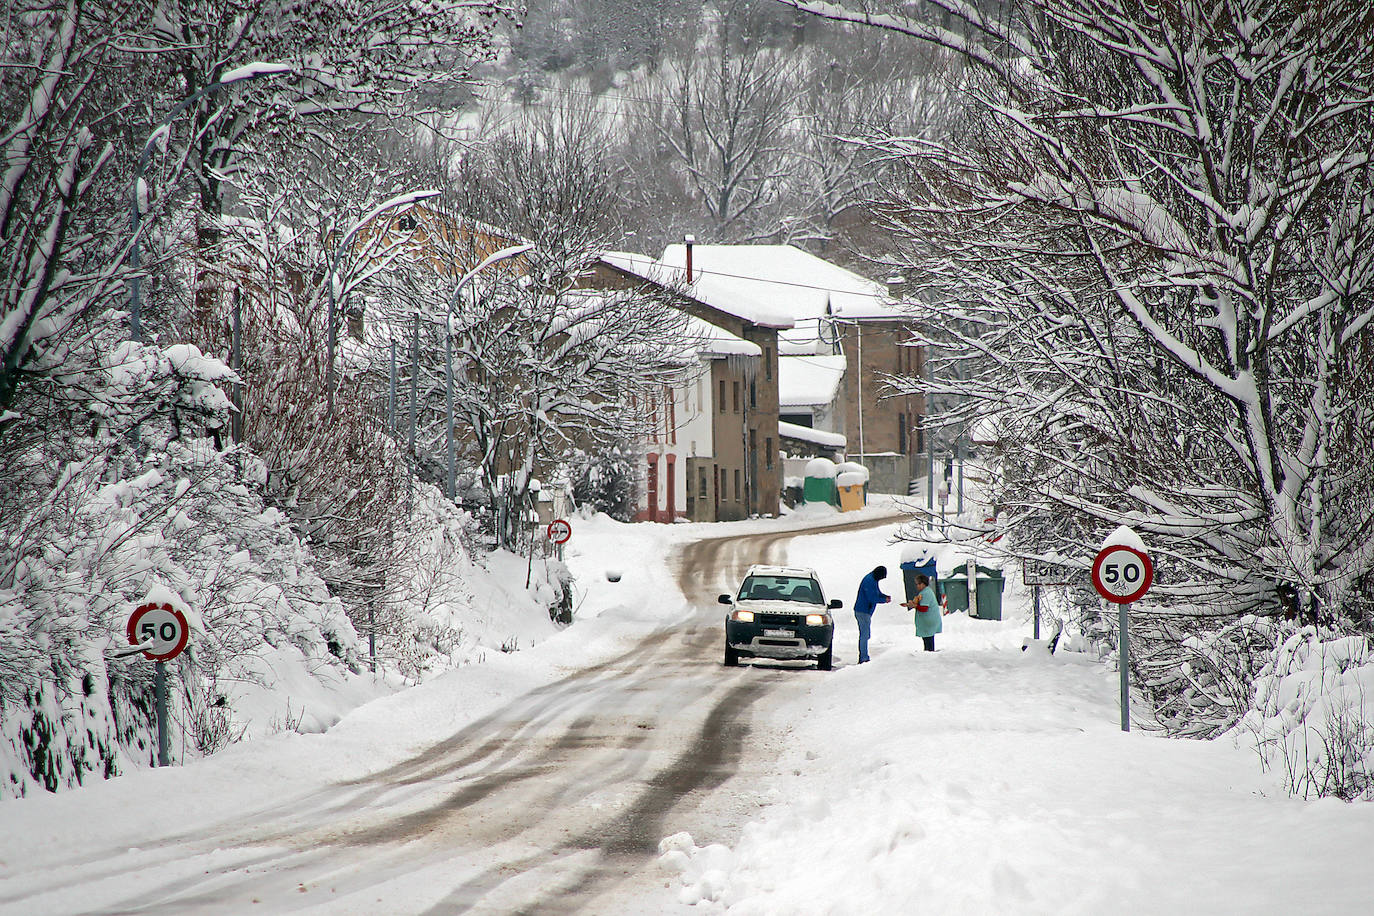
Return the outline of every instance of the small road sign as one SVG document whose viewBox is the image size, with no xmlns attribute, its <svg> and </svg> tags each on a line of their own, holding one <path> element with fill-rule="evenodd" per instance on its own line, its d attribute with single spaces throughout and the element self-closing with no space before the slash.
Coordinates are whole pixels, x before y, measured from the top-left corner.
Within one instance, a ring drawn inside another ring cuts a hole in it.
<svg viewBox="0 0 1374 916">
<path fill-rule="evenodd" d="M 1023 583 L 1028 586 L 1056 586 L 1071 585 L 1081 581 L 1082 571 L 1070 567 L 1042 560 L 1024 559 L 1022 563 Z"/>
<path fill-rule="evenodd" d="M 572 531 L 570 523 L 564 519 L 558 519 L 551 522 L 547 528 L 547 537 L 554 543 L 560 545 L 566 543 L 570 539 Z"/>
<path fill-rule="evenodd" d="M 147 645 L 143 653 L 148 660 L 165 661 L 174 658 L 186 648 L 189 637 L 189 627 L 185 616 L 170 604 L 149 603 L 138 607 L 131 615 L 127 624 L 127 634 L 130 645 Z"/>
<path fill-rule="evenodd" d="M 1108 601 L 1119 604 L 1130 604 L 1140 599 L 1149 589 L 1153 579 L 1153 568 L 1151 560 L 1143 551 L 1121 544 L 1106 545 L 1097 555 L 1092 566 L 1092 582 L 1099 594 Z"/>
</svg>

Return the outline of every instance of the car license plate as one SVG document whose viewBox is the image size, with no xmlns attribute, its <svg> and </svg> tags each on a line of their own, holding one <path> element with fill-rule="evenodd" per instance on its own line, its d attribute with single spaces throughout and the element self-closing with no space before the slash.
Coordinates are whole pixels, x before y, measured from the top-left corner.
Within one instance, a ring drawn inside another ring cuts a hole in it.
<svg viewBox="0 0 1374 916">
<path fill-rule="evenodd" d="M 769 637 L 791 637 L 795 636 L 794 631 L 786 629 L 764 629 L 764 636 Z"/>
</svg>

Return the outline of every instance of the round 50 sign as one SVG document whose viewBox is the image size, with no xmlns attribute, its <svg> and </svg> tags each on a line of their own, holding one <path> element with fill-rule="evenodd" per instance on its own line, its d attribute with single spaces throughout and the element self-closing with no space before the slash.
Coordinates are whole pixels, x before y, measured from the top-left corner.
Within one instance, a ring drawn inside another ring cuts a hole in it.
<svg viewBox="0 0 1374 916">
<path fill-rule="evenodd" d="M 1152 561 L 1144 552 L 1128 546 L 1118 544 L 1105 547 L 1096 555 L 1092 569 L 1092 581 L 1099 594 L 1108 601 L 1120 604 L 1134 603 L 1149 590 L 1153 577 Z"/>
<path fill-rule="evenodd" d="M 137 608 L 129 618 L 126 631 L 130 645 L 145 645 L 144 654 L 149 660 L 164 661 L 174 658 L 185 649 L 189 638 L 189 628 L 185 616 L 171 605 L 148 603 Z"/>
</svg>

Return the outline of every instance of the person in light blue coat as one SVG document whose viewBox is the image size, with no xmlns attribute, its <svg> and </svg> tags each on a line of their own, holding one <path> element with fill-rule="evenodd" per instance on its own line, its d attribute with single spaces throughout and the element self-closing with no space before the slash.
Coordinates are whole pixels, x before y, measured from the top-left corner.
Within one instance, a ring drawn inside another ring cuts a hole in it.
<svg viewBox="0 0 1374 916">
<path fill-rule="evenodd" d="M 869 662 L 868 647 L 871 630 L 871 623 L 874 610 L 878 604 L 891 602 L 891 597 L 882 592 L 878 584 L 887 574 L 886 567 L 880 565 L 862 578 L 854 606 L 854 612 L 859 631 L 858 654 L 858 663 Z"/>
<path fill-rule="evenodd" d="M 908 606 L 914 606 L 915 634 L 922 639 L 925 651 L 935 651 L 935 635 L 942 631 L 942 609 L 928 577 L 923 574 L 917 574 L 914 580 L 919 591 L 917 598 Z"/>
</svg>

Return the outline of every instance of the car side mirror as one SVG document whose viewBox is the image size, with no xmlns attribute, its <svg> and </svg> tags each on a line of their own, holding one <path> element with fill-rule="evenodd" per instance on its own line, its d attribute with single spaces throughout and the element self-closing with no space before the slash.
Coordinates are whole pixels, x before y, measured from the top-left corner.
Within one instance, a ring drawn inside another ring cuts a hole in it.
<svg viewBox="0 0 1374 916">
<path fill-rule="evenodd" d="M 839 599 L 831 599 L 828 604 L 828 609 L 841 609 L 843 606 L 843 602 Z"/>
<path fill-rule="evenodd" d="M 718 597 L 718 603 L 723 604 L 731 604 L 733 600 L 731 596 L 727 594 L 723 594 Z"/>
</svg>

